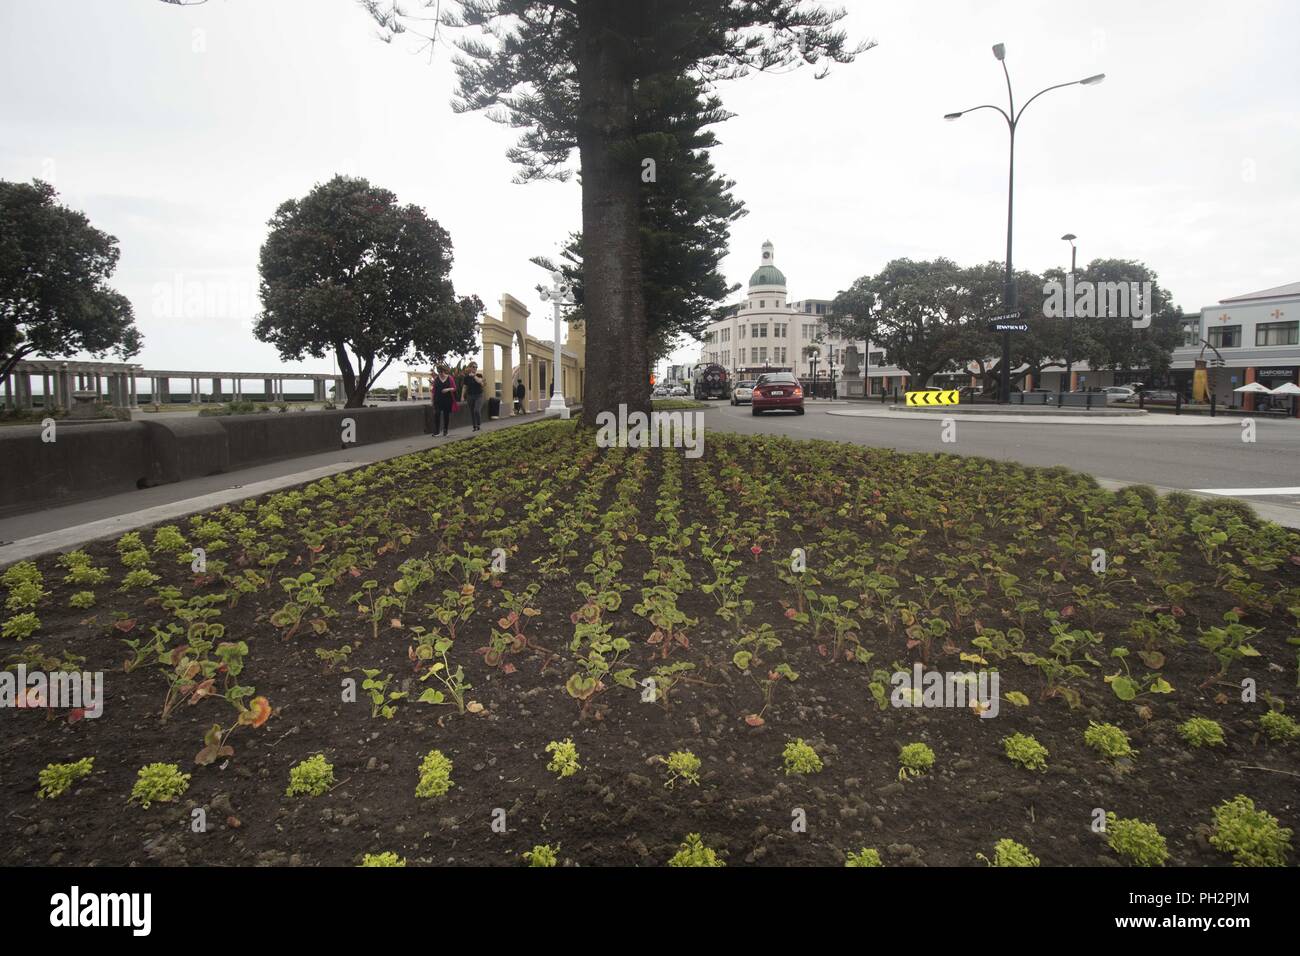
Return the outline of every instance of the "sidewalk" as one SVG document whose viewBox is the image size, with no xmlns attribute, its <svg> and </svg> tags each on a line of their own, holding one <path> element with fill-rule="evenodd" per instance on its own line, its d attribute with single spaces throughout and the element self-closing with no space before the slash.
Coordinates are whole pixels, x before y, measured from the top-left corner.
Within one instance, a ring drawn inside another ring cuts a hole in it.
<svg viewBox="0 0 1300 956">
<path fill-rule="evenodd" d="M 450 442 L 471 439 L 475 435 L 468 426 L 452 430 L 446 439 L 423 434 L 332 452 L 289 459 L 249 468 L 46 509 L 0 519 L 0 566 L 55 551 L 65 551 L 102 538 L 118 536 L 128 531 L 297 485 L 387 459 L 428 450 Z M 482 433 L 547 419 L 544 412 L 483 421 Z"/>
</svg>

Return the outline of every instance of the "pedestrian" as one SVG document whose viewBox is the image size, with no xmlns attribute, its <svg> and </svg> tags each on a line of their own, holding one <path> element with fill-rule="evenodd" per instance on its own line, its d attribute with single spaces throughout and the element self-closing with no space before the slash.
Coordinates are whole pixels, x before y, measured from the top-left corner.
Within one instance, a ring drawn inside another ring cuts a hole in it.
<svg viewBox="0 0 1300 956">
<path fill-rule="evenodd" d="M 475 362 L 471 362 L 467 367 L 464 375 L 462 400 L 470 407 L 472 430 L 476 432 L 481 430 L 481 410 L 485 388 L 485 381 Z"/>
<path fill-rule="evenodd" d="M 435 414 L 433 436 L 448 435 L 450 418 L 456 404 L 456 384 L 449 367 L 444 364 L 439 366 L 431 386 L 432 400 Z"/>
<path fill-rule="evenodd" d="M 523 406 L 525 394 L 525 386 L 521 379 L 517 379 L 513 390 L 515 411 L 522 414 L 524 410 Z"/>
</svg>

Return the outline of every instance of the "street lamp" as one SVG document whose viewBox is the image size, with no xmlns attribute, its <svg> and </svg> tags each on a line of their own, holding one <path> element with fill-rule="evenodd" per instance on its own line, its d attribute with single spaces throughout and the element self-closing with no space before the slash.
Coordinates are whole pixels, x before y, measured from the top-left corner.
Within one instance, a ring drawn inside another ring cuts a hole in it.
<svg viewBox="0 0 1300 956">
<path fill-rule="evenodd" d="M 563 307 L 574 305 L 571 286 L 558 270 L 552 273 L 552 285 L 550 289 L 538 286 L 538 292 L 543 302 L 549 301 L 553 303 L 554 311 L 554 363 L 551 372 L 551 384 L 552 392 L 549 403 L 545 410 L 546 414 L 555 414 L 565 419 L 569 419 L 569 410 L 566 405 L 562 385 L 561 323 Z"/>
<path fill-rule="evenodd" d="M 1065 389 L 1072 389 L 1072 359 L 1073 315 L 1074 310 L 1072 307 L 1068 310 L 1067 323 L 1066 367 L 1065 375 L 1063 380 Z M 1069 242 L 1071 249 L 1071 261 L 1070 274 L 1072 287 L 1076 273 L 1077 259 L 1076 234 L 1068 233 L 1061 237 L 1063 241 Z"/>
<path fill-rule="evenodd" d="M 1075 85 L 1092 86 L 1104 81 L 1105 74 L 1098 74 L 1078 80 L 1053 85 L 1039 91 L 1016 110 L 1008 71 L 1005 62 L 1005 44 L 997 43 L 992 48 L 995 58 L 1001 63 L 1006 81 L 1008 96 L 1008 107 L 1005 111 L 997 105 L 985 104 L 957 112 L 945 114 L 945 120 L 952 121 L 979 109 L 992 109 L 1002 115 L 1007 124 L 1010 136 L 1008 190 L 1007 235 L 1004 290 L 1004 312 L 1015 311 L 1017 299 L 1012 263 L 1015 132 L 1026 107 L 1040 96 L 1049 91 Z M 1002 369 L 1000 402 L 1004 404 L 1010 401 L 1010 330 L 1006 328 L 1003 332 L 1002 351 Z"/>
</svg>

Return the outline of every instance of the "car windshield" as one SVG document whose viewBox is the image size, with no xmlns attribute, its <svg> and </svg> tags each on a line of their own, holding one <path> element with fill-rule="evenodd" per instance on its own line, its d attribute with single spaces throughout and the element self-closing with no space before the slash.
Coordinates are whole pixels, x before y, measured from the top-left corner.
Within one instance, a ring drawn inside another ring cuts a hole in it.
<svg viewBox="0 0 1300 956">
<path fill-rule="evenodd" d="M 764 385 L 783 384 L 797 384 L 797 381 L 791 373 L 773 373 L 764 375 L 758 380 L 758 384 Z"/>
</svg>

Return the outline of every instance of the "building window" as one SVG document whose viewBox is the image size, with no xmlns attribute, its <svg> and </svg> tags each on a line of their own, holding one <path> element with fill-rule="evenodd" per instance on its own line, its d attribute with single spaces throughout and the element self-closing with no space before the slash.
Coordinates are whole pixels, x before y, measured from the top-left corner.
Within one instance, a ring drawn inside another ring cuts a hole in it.
<svg viewBox="0 0 1300 956">
<path fill-rule="evenodd" d="M 757 350 L 759 354 L 756 360 L 766 363 L 767 361 L 767 351 L 768 351 L 766 347 L 762 347 Z"/>
<path fill-rule="evenodd" d="M 747 336 L 746 335 L 747 327 L 742 324 L 739 328 L 738 338 L 743 339 Z"/>
<path fill-rule="evenodd" d="M 761 323 L 759 324 L 755 324 L 754 328 L 753 337 L 759 337 L 766 338 L 768 334 L 768 327 L 766 323 Z"/>
<path fill-rule="evenodd" d="M 761 309 L 765 309 L 766 305 L 765 300 L 760 300 L 759 304 L 759 308 Z"/>
<path fill-rule="evenodd" d="M 744 365 L 746 358 L 746 349 L 742 348 L 738 350 L 738 360 L 739 364 Z"/>
<path fill-rule="evenodd" d="M 885 364 L 885 353 L 881 351 L 882 352 L 874 352 L 870 353 L 869 362 L 870 365 L 876 367 L 883 367 Z"/>
<path fill-rule="evenodd" d="M 811 303 L 806 302 L 804 305 L 804 313 L 812 313 L 812 307 Z"/>
<path fill-rule="evenodd" d="M 1225 326 L 1213 326 L 1208 330 L 1207 340 L 1211 346 L 1218 348 L 1230 348 L 1241 347 L 1241 325 Z"/>
<path fill-rule="evenodd" d="M 1275 322 L 1258 324 L 1256 328 L 1256 346 L 1300 345 L 1300 320 L 1290 322 Z"/>
<path fill-rule="evenodd" d="M 1199 320 L 1195 320 L 1183 323 L 1182 330 L 1183 336 L 1182 345 L 1185 347 L 1195 347 L 1200 342 L 1200 329 Z"/>
<path fill-rule="evenodd" d="M 817 304 L 816 309 L 816 314 L 820 315 L 825 314 L 825 304 Z"/>
<path fill-rule="evenodd" d="M 774 323 L 773 332 L 773 336 L 780 338 L 787 336 L 787 324 L 783 323 Z"/>
</svg>

